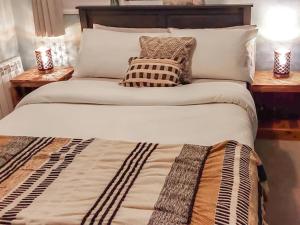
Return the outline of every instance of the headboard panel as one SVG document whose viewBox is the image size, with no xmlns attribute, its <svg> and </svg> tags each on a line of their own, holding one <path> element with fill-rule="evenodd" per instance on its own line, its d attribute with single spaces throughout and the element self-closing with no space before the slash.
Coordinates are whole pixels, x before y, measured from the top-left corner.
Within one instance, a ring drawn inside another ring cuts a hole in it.
<svg viewBox="0 0 300 225">
<path fill-rule="evenodd" d="M 141 6 L 78 6 L 81 24 L 82 29 L 87 28 L 92 28 L 94 24 L 98 24 L 115 27 L 140 28 L 164 28 L 168 27 L 183 28 L 218 28 L 243 25 L 251 25 L 251 7 L 254 5 L 242 5 L 222 4 L 220 5 L 183 6 Z"/>
</svg>

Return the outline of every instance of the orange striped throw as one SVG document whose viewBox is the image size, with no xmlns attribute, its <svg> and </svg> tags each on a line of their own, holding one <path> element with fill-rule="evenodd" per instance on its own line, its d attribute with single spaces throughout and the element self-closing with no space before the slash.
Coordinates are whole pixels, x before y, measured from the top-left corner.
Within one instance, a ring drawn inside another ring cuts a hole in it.
<svg viewBox="0 0 300 225">
<path fill-rule="evenodd" d="M 182 73 L 182 67 L 184 59 L 180 58 L 172 59 L 159 59 L 140 57 L 133 57 L 129 59 L 129 67 L 125 77 L 119 84 L 128 87 L 172 87 L 176 86 L 180 84 L 179 79 Z"/>
</svg>

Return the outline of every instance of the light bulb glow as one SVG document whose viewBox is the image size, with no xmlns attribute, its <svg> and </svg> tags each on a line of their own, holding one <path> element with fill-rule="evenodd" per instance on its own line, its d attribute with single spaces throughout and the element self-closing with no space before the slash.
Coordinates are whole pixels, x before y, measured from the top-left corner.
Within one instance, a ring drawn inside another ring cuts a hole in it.
<svg viewBox="0 0 300 225">
<path fill-rule="evenodd" d="M 300 30 L 298 22 L 299 19 L 295 9 L 294 9 L 287 7 L 280 6 L 276 6 L 271 8 L 265 13 L 265 17 L 261 28 L 261 34 L 266 38 L 275 41 L 288 41 L 296 38 L 300 34 Z"/>
<path fill-rule="evenodd" d="M 286 55 L 291 51 L 289 50 L 284 48 L 280 48 L 282 49 L 274 50 L 278 53 L 279 57 L 279 61 L 280 65 L 284 66 L 284 64 L 285 66 L 287 62 L 287 58 Z"/>
<path fill-rule="evenodd" d="M 279 58 L 279 62 L 281 66 L 282 64 L 282 66 L 286 64 L 287 63 L 287 59 L 286 59 L 285 55 L 280 55 Z"/>
</svg>

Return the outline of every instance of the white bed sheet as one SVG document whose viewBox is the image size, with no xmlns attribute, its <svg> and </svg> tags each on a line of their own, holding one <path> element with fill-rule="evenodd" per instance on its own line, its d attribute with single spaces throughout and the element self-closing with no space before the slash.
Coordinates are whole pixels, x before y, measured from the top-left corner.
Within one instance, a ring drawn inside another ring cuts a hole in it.
<svg viewBox="0 0 300 225">
<path fill-rule="evenodd" d="M 253 147 L 256 131 L 257 121 L 248 115 L 256 112 L 253 101 L 245 86 L 222 82 L 205 82 L 193 87 L 200 92 L 204 90 L 214 93 L 211 102 L 202 101 L 198 104 L 192 103 L 173 105 L 172 101 L 164 105 L 163 101 L 158 104 L 152 104 L 153 99 L 144 104 L 139 104 L 139 100 L 135 99 L 132 104 L 126 103 L 117 105 L 116 101 L 111 105 L 107 105 L 106 100 L 101 100 L 98 104 L 94 102 L 97 96 L 85 102 L 90 104 L 79 104 L 65 100 L 53 101 L 59 94 L 60 90 L 65 90 L 61 93 L 68 93 L 68 87 L 71 94 L 72 88 L 82 96 L 77 88 L 85 82 L 90 94 L 94 91 L 98 93 L 96 81 L 80 81 L 70 81 L 49 85 L 38 90 L 27 97 L 15 111 L 0 121 L 0 135 L 37 136 L 47 136 L 81 138 L 94 137 L 113 140 L 144 141 L 172 144 L 179 144 L 183 143 L 205 145 L 212 145 L 225 140 L 235 140 Z M 234 95 L 232 101 L 237 103 L 222 102 L 223 95 L 221 93 L 226 90 Z M 238 94 L 244 95 L 245 102 L 239 100 Z M 120 87 L 113 87 L 112 93 L 119 91 Z M 168 100 L 168 95 L 161 94 Z M 124 93 L 130 92 L 127 87 Z M 223 91 L 220 87 L 227 86 Z M 69 86 L 73 82 L 76 86 Z M 177 90 L 188 89 L 186 87 Z M 239 90 L 235 94 L 235 88 Z M 104 99 L 110 94 L 105 91 L 107 95 Z M 203 96 L 204 92 L 198 95 Z M 190 94 L 195 92 L 190 90 Z M 56 96 L 51 98 L 51 94 Z"/>
<path fill-rule="evenodd" d="M 196 78 L 191 81 L 194 83 L 203 83 L 214 82 L 218 82 L 233 83 L 241 85 L 244 87 L 247 87 L 247 83 L 243 81 L 226 80 L 214 79 Z M 105 81 L 112 82 L 116 82 L 116 83 L 120 81 L 120 79 L 112 78 L 102 78 L 84 77 L 72 77 L 71 80 L 87 80 L 96 81 L 100 79 L 100 80 Z"/>
</svg>

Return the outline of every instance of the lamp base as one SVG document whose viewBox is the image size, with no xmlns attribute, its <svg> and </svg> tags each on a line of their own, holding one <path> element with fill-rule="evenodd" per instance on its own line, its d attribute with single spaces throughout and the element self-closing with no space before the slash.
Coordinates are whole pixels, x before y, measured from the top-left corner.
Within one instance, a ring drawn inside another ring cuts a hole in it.
<svg viewBox="0 0 300 225">
<path fill-rule="evenodd" d="M 277 73 L 274 72 L 273 74 L 275 78 L 280 79 L 288 78 L 290 75 L 290 73 L 281 74 Z"/>
<path fill-rule="evenodd" d="M 41 74 L 48 74 L 53 72 L 54 70 L 54 68 L 50 68 L 52 69 L 40 70 L 38 68 L 38 72 Z"/>
</svg>

